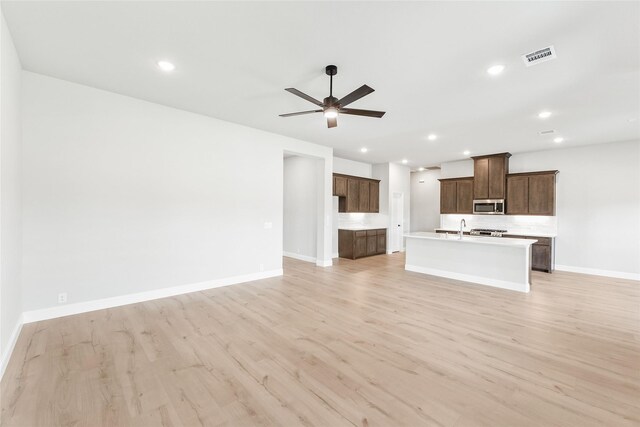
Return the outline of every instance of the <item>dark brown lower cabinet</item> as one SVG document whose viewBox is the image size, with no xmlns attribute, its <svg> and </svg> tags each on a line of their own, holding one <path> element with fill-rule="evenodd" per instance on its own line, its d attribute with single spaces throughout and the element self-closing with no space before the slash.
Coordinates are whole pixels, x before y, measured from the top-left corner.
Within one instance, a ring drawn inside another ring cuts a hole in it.
<svg viewBox="0 0 640 427">
<path fill-rule="evenodd" d="M 531 268 L 534 270 L 538 270 L 542 271 L 551 272 L 550 258 L 551 256 L 551 246 L 542 245 L 537 243 L 532 246 L 532 255 Z"/>
<path fill-rule="evenodd" d="M 554 255 L 554 242 L 552 238 L 544 237 L 528 236 L 506 235 L 504 237 L 535 239 L 538 241 L 531 246 L 531 269 L 534 270 L 550 273 L 555 269 Z"/>
<path fill-rule="evenodd" d="M 386 253 L 386 229 L 360 230 L 351 230 L 339 229 L 338 243 L 339 249 L 339 257 L 344 258 L 355 259 L 380 254 Z"/>
<path fill-rule="evenodd" d="M 353 232 L 352 243 L 348 249 L 352 255 L 353 259 L 364 257 L 367 255 L 367 242 L 366 231 Z M 340 235 L 339 237 L 339 248 L 340 246 Z"/>
<path fill-rule="evenodd" d="M 386 253 L 387 252 L 386 237 L 386 229 L 381 229 L 383 230 L 378 230 L 377 239 L 377 253 L 382 254 Z"/>
</svg>

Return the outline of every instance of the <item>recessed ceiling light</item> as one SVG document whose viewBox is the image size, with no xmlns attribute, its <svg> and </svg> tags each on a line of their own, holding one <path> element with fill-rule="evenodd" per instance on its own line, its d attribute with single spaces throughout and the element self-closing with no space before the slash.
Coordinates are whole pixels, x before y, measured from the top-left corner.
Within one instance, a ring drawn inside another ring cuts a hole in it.
<svg viewBox="0 0 640 427">
<path fill-rule="evenodd" d="M 557 137 L 553 140 L 555 143 L 559 143 L 563 142 L 564 138 L 560 137 Z"/>
<path fill-rule="evenodd" d="M 471 151 L 467 150 L 463 152 L 464 155 L 468 155 L 471 153 L 469 152 Z"/>
<path fill-rule="evenodd" d="M 505 67 L 504 65 L 495 65 L 487 69 L 487 72 L 491 75 L 498 75 L 504 71 Z"/>
<path fill-rule="evenodd" d="M 419 171 L 423 171 L 426 169 L 423 167 L 418 168 Z"/>
<path fill-rule="evenodd" d="M 428 140 L 433 141 L 437 139 L 437 135 L 433 134 L 429 134 L 427 138 Z"/>
<path fill-rule="evenodd" d="M 402 162 L 402 164 L 407 164 L 408 162 L 408 160 L 407 159 L 403 159 Z"/>
<path fill-rule="evenodd" d="M 363 147 L 359 150 L 363 153 L 365 153 L 369 150 L 365 147 Z"/>
<path fill-rule="evenodd" d="M 174 64 L 170 62 L 165 60 L 162 60 L 157 62 L 158 67 L 162 70 L 166 72 L 169 72 L 174 70 L 175 69 L 175 65 Z"/>
<path fill-rule="evenodd" d="M 549 111 L 543 111 L 538 114 L 538 118 L 545 119 L 550 117 L 552 113 Z"/>
</svg>

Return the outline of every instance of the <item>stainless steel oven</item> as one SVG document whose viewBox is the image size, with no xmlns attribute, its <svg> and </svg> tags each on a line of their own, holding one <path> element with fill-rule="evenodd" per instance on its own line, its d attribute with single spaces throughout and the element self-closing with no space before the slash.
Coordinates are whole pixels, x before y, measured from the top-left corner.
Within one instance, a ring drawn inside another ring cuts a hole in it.
<svg viewBox="0 0 640 427">
<path fill-rule="evenodd" d="M 473 200 L 473 214 L 477 214 L 498 215 L 505 214 L 505 206 L 504 199 L 485 199 L 481 200 Z"/>
</svg>

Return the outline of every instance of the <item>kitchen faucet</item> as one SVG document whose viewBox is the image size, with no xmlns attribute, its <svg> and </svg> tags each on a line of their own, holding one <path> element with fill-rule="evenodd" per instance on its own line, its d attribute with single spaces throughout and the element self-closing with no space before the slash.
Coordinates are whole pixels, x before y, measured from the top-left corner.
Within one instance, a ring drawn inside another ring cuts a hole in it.
<svg viewBox="0 0 640 427">
<path fill-rule="evenodd" d="M 466 223 L 465 219 L 461 219 L 459 233 L 459 239 L 461 240 L 463 236 L 463 227 L 466 227 Z"/>
</svg>

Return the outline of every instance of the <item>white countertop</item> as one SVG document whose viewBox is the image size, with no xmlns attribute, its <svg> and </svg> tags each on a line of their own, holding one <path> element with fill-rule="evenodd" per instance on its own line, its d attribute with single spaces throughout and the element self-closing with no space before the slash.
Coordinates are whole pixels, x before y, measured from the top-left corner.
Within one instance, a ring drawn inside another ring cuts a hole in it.
<svg viewBox="0 0 640 427">
<path fill-rule="evenodd" d="M 356 226 L 341 226 L 337 229 L 341 230 L 358 231 L 375 230 L 386 229 L 386 227 L 382 226 L 367 226 L 360 225 Z"/>
<path fill-rule="evenodd" d="M 461 239 L 456 236 L 449 235 L 445 233 L 425 232 L 414 232 L 405 234 L 404 237 L 411 238 L 449 241 L 456 243 L 471 243 L 488 245 L 511 246 L 517 247 L 518 246 L 523 247 L 530 246 L 538 240 L 530 239 L 506 238 L 482 236 L 470 236 L 466 235 Z"/>
<path fill-rule="evenodd" d="M 538 232 L 529 230 L 514 230 L 516 231 L 507 230 L 506 235 L 524 236 L 553 238 L 557 237 L 557 234 L 553 233 Z M 443 228 L 436 228 L 435 231 L 441 231 L 454 232 L 457 234 L 458 230 L 447 229 Z M 463 228 L 463 232 L 470 232 L 471 229 Z"/>
</svg>

